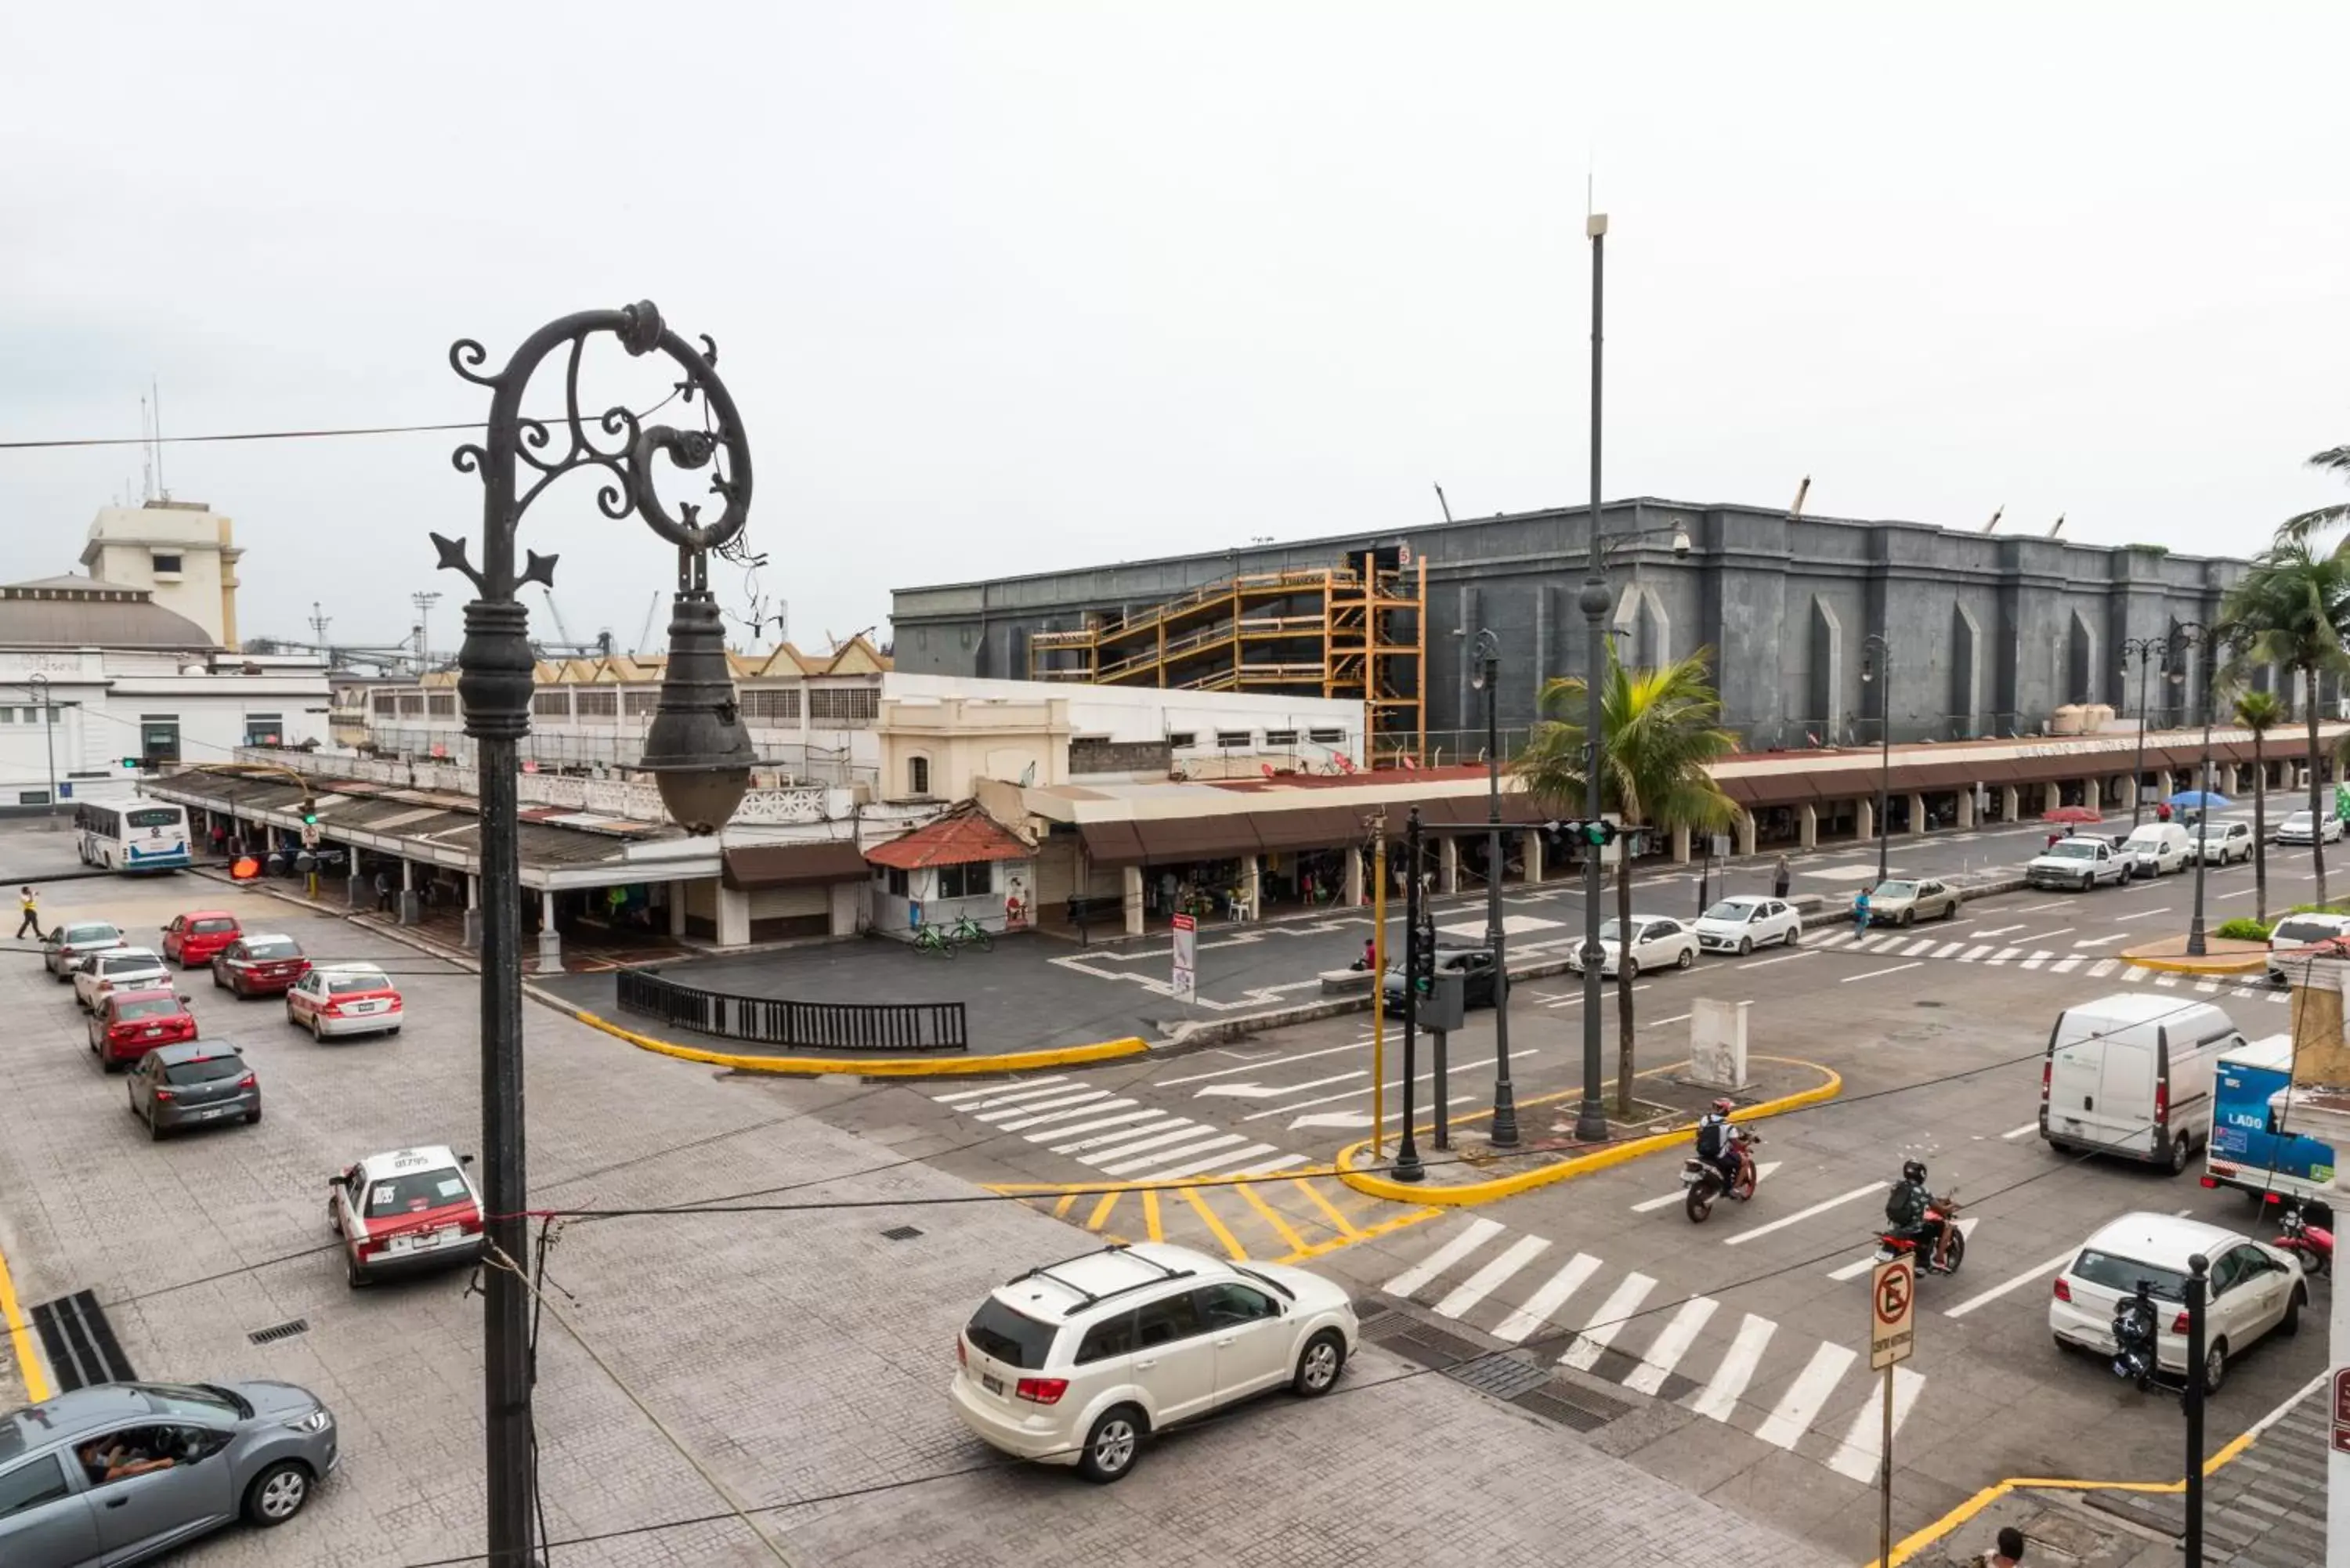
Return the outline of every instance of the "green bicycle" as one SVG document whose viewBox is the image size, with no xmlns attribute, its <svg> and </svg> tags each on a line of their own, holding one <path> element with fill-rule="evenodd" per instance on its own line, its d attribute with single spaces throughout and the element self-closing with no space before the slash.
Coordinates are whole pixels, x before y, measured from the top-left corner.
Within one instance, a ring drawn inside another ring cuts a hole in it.
<svg viewBox="0 0 2350 1568">
<path fill-rule="evenodd" d="M 946 929 L 935 924 L 924 923 L 917 928 L 912 944 L 918 951 L 951 958 L 954 956 L 954 946 Z"/>
<path fill-rule="evenodd" d="M 992 934 L 980 923 L 967 914 L 960 916 L 949 932 L 948 939 L 954 946 L 974 945 L 983 951 L 992 950 L 993 945 Z"/>
</svg>

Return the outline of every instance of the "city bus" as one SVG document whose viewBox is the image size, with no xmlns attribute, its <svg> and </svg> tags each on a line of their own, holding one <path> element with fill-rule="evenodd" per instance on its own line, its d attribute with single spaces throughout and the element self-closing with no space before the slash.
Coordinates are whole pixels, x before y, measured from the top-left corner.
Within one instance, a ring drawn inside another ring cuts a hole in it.
<svg viewBox="0 0 2350 1568">
<path fill-rule="evenodd" d="M 85 865 L 130 874 L 184 868 L 191 864 L 189 822 L 184 806 L 140 798 L 116 805 L 82 805 L 76 812 L 79 857 Z"/>
</svg>

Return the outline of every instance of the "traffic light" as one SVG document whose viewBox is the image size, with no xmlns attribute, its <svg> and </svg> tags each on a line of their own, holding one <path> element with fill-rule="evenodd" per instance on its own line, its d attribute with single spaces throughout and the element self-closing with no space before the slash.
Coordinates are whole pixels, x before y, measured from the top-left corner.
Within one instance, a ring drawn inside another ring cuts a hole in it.
<svg viewBox="0 0 2350 1568">
<path fill-rule="evenodd" d="M 315 826 L 318 821 L 316 799 L 307 795 L 300 803 L 300 815 L 305 826 Z"/>
<path fill-rule="evenodd" d="M 120 765 L 127 770 L 138 770 L 142 764 L 142 759 L 135 756 L 120 758 Z"/>
<path fill-rule="evenodd" d="M 1594 847 L 1603 847 L 1617 841 L 1626 832 L 1614 822 L 1603 819 L 1586 821 L 1565 821 L 1557 826 L 1564 836 Z"/>
</svg>

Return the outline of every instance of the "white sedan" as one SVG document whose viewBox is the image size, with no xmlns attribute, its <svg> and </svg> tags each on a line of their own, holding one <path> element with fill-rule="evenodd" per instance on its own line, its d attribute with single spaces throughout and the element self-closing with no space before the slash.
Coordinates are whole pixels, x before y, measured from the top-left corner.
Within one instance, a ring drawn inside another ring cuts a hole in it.
<svg viewBox="0 0 2350 1568">
<path fill-rule="evenodd" d="M 1761 896 L 1742 895 L 1724 898 L 1708 909 L 1692 928 L 1702 950 L 1746 954 L 1757 947 L 1772 943 L 1794 944 L 1802 934 L 1802 919 L 1795 909 L 1783 900 Z"/>
<path fill-rule="evenodd" d="M 1615 978 L 1620 971 L 1634 977 L 1646 971 L 1665 967 L 1691 968 L 1697 958 L 1700 945 L 1697 934 L 1688 924 L 1669 918 L 1635 915 L 1630 922 L 1631 937 L 1627 959 L 1622 923 L 1608 919 L 1600 928 L 1601 974 Z M 1568 950 L 1568 966 L 1573 972 L 1582 973 L 1584 963 L 1580 944 Z"/>
<path fill-rule="evenodd" d="M 72 973 L 77 1002 L 85 1012 L 95 1012 L 110 991 L 126 987 L 172 990 L 174 983 L 171 971 L 159 954 L 145 949 L 119 948 L 96 953 Z"/>
<path fill-rule="evenodd" d="M 2189 1257 L 2200 1253 L 2210 1267 L 2205 1366 L 2206 1392 L 2219 1391 L 2230 1363 L 2267 1334 L 2294 1334 L 2310 1293 L 2301 1268 L 2290 1253 L 2220 1227 L 2154 1211 L 2126 1214 L 2099 1230 L 2057 1275 L 2049 1311 L 2050 1327 L 2060 1349 L 2078 1345 L 2109 1355 L 2116 1351 L 2112 1327 L 2118 1303 L 2145 1281 L 2158 1309 L 2157 1361 L 2161 1371 L 2183 1377 L 2186 1369 L 2187 1324 L 2183 1303 Z"/>
<path fill-rule="evenodd" d="M 2331 814 L 2314 818 L 2310 812 L 2304 810 L 2292 813 L 2280 823 L 2274 831 L 2275 841 L 2280 845 L 2310 844 L 2314 839 L 2326 843 L 2339 842 L 2344 836 L 2344 826 L 2340 817 Z"/>
</svg>

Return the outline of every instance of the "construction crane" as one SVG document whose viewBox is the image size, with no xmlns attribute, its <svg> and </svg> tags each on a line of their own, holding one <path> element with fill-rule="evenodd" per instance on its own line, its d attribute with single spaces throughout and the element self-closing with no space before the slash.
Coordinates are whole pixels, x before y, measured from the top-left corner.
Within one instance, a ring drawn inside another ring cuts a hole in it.
<svg viewBox="0 0 2350 1568">
<path fill-rule="evenodd" d="M 579 643 L 572 640 L 551 591 L 542 587 L 547 608 L 561 641 L 533 639 L 531 645 L 535 656 L 542 659 L 608 658 L 613 651 L 614 637 L 609 628 L 601 629 L 594 642 Z"/>
<path fill-rule="evenodd" d="M 661 598 L 660 589 L 654 589 L 651 595 L 644 622 L 633 651 L 639 655 L 649 651 L 650 635 Z"/>
</svg>

